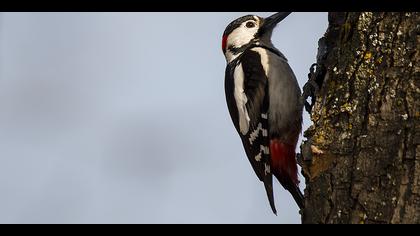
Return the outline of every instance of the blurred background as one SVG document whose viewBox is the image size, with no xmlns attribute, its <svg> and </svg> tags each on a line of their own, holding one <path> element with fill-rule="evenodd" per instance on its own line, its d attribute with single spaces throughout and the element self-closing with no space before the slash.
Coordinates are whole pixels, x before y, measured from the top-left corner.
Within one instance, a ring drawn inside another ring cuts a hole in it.
<svg viewBox="0 0 420 236">
<path fill-rule="evenodd" d="M 289 194 L 276 182 L 274 187 L 278 216 L 273 215 L 269 206 L 263 185 L 257 178 L 245 155 L 241 142 L 231 122 L 225 102 L 224 91 L 225 60 L 221 50 L 221 36 L 228 23 L 244 14 L 255 14 L 265 17 L 273 13 L 225 12 L 221 13 L 0 13 L 0 223 L 300 223 L 298 208 Z M 295 12 L 279 24 L 273 34 L 273 43 L 285 54 L 301 85 L 305 83 L 310 65 L 315 62 L 318 40 L 327 29 L 327 13 L 311 13 Z M 311 124 L 305 112 L 304 129 Z M 302 190 L 305 180 L 300 176 Z"/>
</svg>

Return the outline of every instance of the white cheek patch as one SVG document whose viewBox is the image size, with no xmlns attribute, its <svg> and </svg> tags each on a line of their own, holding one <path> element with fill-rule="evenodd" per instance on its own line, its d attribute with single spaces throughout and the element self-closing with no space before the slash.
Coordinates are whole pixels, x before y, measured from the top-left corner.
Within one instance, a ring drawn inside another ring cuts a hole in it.
<svg viewBox="0 0 420 236">
<path fill-rule="evenodd" d="M 234 59 L 240 55 L 240 53 L 234 54 L 229 50 L 229 47 L 239 48 L 250 43 L 250 41 L 254 39 L 254 37 L 258 30 L 258 27 L 248 28 L 245 26 L 248 21 L 243 23 L 239 26 L 239 27 L 233 30 L 228 36 L 226 42 L 226 50 L 227 48 L 225 55 L 228 63 L 229 63 L 234 60 Z M 256 17 L 254 17 L 258 23 L 259 21 L 260 20 Z"/>
<path fill-rule="evenodd" d="M 228 37 L 228 47 L 232 45 L 235 47 L 239 47 L 238 48 L 249 43 L 253 38 L 254 33 L 251 31 L 246 31 L 243 27 L 239 27 L 233 31 L 232 32 Z"/>
<path fill-rule="evenodd" d="M 241 64 L 240 64 L 235 68 L 234 75 L 234 97 L 236 102 L 237 110 L 238 108 L 239 122 L 240 132 L 244 135 L 248 132 L 250 119 L 246 107 L 247 99 L 246 95 L 244 91 L 244 74 L 243 69 Z"/>
<path fill-rule="evenodd" d="M 237 28 L 230 33 L 227 39 L 227 47 L 232 46 L 238 48 L 247 44 L 253 39 L 255 34 L 257 33 L 258 27 L 248 28 L 244 25 L 249 21 L 242 23 L 242 25 Z"/>
</svg>

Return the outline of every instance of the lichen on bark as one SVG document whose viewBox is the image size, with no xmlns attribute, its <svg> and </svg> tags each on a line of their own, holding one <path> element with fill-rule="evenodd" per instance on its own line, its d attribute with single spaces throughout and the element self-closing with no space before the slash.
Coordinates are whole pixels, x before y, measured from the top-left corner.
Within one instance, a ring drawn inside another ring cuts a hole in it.
<svg viewBox="0 0 420 236">
<path fill-rule="evenodd" d="M 329 26 L 322 40 L 326 45 L 326 55 L 317 58 L 318 68 L 322 69 L 320 86 L 311 115 L 313 125 L 306 130 L 304 135 L 306 139 L 301 146 L 303 158 L 312 160 L 302 162 L 302 172 L 306 180 L 305 199 L 305 208 L 302 212 L 302 223 L 420 223 L 420 92 L 419 67 L 420 13 L 386 13 L 354 12 L 352 13 L 329 13 Z M 314 147 L 323 152 L 313 152 Z"/>
</svg>

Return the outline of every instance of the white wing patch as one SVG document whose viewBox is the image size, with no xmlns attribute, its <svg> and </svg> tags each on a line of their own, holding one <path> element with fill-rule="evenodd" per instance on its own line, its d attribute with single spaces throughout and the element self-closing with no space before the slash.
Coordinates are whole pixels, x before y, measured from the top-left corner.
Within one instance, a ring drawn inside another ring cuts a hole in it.
<svg viewBox="0 0 420 236">
<path fill-rule="evenodd" d="M 262 153 L 266 154 L 267 156 L 269 153 L 269 148 L 265 146 L 261 145 L 260 146 L 260 152 L 255 156 L 255 160 L 259 162 L 260 160 L 261 162 L 262 157 Z"/>
<path fill-rule="evenodd" d="M 264 165 L 265 165 L 265 173 L 266 175 L 270 173 L 271 172 L 270 168 L 270 164 L 269 166 L 266 162 Z"/>
<path fill-rule="evenodd" d="M 269 153 L 269 148 L 266 146 L 260 145 L 260 149 L 263 153 L 268 155 L 270 152 Z"/>
<path fill-rule="evenodd" d="M 260 122 L 257 127 L 257 129 L 256 129 L 252 132 L 251 133 L 249 139 L 250 144 L 252 145 L 255 140 L 258 136 L 259 135 L 259 131 L 262 130 L 262 125 Z"/>
<path fill-rule="evenodd" d="M 261 153 L 259 153 L 255 156 L 255 160 L 258 162 L 261 161 L 262 155 L 261 157 Z"/>
<path fill-rule="evenodd" d="M 258 136 L 261 130 L 263 136 L 265 137 L 269 136 L 268 135 L 267 129 L 265 129 L 263 128 L 261 123 L 259 123 L 257 127 L 258 128 L 254 130 L 254 131 L 250 133 L 249 141 L 251 145 L 252 145 L 255 140 Z"/>
<path fill-rule="evenodd" d="M 244 135 L 248 132 L 250 119 L 246 107 L 247 99 L 246 95 L 244 91 L 244 74 L 242 66 L 242 64 L 240 64 L 235 68 L 234 75 L 234 96 L 238 110 L 239 120 L 239 124 L 240 132 Z"/>
</svg>

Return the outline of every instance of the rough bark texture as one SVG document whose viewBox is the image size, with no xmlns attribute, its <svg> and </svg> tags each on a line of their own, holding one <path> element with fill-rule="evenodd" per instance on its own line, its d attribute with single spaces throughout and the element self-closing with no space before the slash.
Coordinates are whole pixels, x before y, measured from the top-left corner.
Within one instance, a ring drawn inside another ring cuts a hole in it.
<svg viewBox="0 0 420 236">
<path fill-rule="evenodd" d="M 317 81 L 319 88 L 311 114 L 313 124 L 305 133 L 306 140 L 301 147 L 303 159 L 313 158 L 302 163 L 302 172 L 306 179 L 305 202 L 306 207 L 302 212 L 302 223 L 420 223 L 420 90 L 419 67 L 420 13 L 358 13 L 329 13 L 329 28 L 320 42 L 318 56 Z"/>
</svg>

